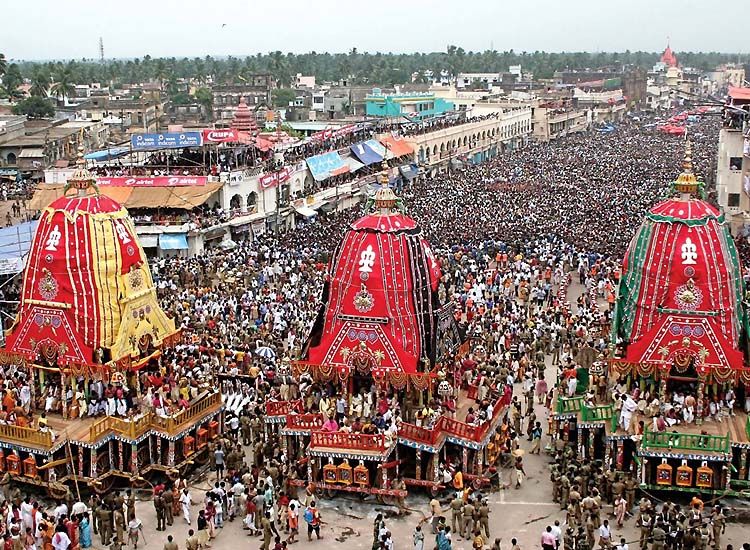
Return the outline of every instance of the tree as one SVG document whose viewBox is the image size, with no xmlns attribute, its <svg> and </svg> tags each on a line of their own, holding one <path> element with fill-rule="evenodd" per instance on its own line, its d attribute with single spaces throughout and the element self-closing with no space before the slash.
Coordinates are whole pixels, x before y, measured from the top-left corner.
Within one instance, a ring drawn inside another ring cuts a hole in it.
<svg viewBox="0 0 750 550">
<path fill-rule="evenodd" d="M 21 115 L 25 115 L 29 118 L 35 119 L 44 118 L 49 118 L 54 116 L 55 110 L 53 104 L 47 99 L 36 96 L 32 96 L 17 103 L 12 110 L 14 114 Z"/>
<path fill-rule="evenodd" d="M 3 82 L 2 91 L 5 96 L 12 101 L 16 101 L 21 99 L 24 97 L 24 93 L 17 88 L 23 83 L 23 78 L 17 64 L 9 64 L 7 67 L 3 76 Z"/>
<path fill-rule="evenodd" d="M 30 93 L 32 96 L 46 98 L 48 94 L 50 83 L 50 76 L 43 68 L 39 68 L 34 73 L 31 79 L 31 84 Z"/>
<path fill-rule="evenodd" d="M 194 98 L 200 105 L 204 107 L 209 118 L 212 118 L 213 110 L 213 95 L 210 89 L 205 87 L 201 87 L 196 90 L 194 94 Z"/>
<path fill-rule="evenodd" d="M 56 74 L 54 79 L 55 81 L 51 88 L 52 94 L 64 103 L 66 98 L 70 98 L 74 92 L 74 85 L 70 68 L 65 68 Z"/>
<path fill-rule="evenodd" d="M 0 76 L 4 75 L 7 69 L 7 62 L 4 54 L 0 52 Z"/>
<path fill-rule="evenodd" d="M 289 88 L 279 88 L 272 90 L 271 94 L 273 105 L 276 107 L 284 108 L 289 106 L 289 103 L 294 101 L 296 97 L 295 91 Z"/>
</svg>

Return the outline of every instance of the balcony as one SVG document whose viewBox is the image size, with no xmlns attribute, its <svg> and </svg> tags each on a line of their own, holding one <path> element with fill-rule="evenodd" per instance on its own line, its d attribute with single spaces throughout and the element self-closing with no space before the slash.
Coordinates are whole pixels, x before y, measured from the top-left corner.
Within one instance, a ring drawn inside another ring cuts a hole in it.
<svg viewBox="0 0 750 550">
<path fill-rule="evenodd" d="M 647 431 L 644 435 L 642 446 L 645 449 L 664 449 L 678 451 L 691 451 L 699 453 L 713 452 L 726 454 L 730 453 L 731 445 L 730 437 L 728 433 L 722 436 L 703 434 L 697 434 L 666 432 L 659 432 Z"/>
<path fill-rule="evenodd" d="M 318 431 L 322 428 L 323 422 L 323 414 L 288 414 L 286 417 L 285 430 L 300 432 L 309 432 Z"/>
<path fill-rule="evenodd" d="M 173 436 L 195 423 L 205 415 L 218 410 L 222 406 L 221 395 L 218 391 L 205 396 L 189 407 L 173 415 L 165 417 L 159 416 L 152 412 L 143 415 L 135 419 L 125 419 L 114 417 L 106 417 L 96 421 L 89 427 L 89 442 L 95 442 L 111 432 L 131 440 L 136 440 L 148 431 L 152 430 Z"/>
<path fill-rule="evenodd" d="M 42 432 L 35 428 L 31 428 L 4 424 L 0 426 L 0 440 L 6 442 L 23 446 L 28 446 L 35 447 L 46 450 L 52 446 L 53 442 L 52 434 L 48 431 Z"/>
<path fill-rule="evenodd" d="M 403 422 L 399 425 L 398 437 L 434 447 L 438 447 L 442 437 L 450 436 L 480 444 L 498 419 L 503 411 L 510 404 L 510 395 L 503 394 L 497 398 L 494 405 L 492 418 L 480 425 L 471 425 L 442 415 L 431 429 L 421 427 Z"/>
<path fill-rule="evenodd" d="M 266 402 L 265 406 L 266 416 L 271 417 L 286 416 L 292 414 L 293 412 L 300 413 L 304 412 L 303 404 L 301 400 L 297 400 L 295 401 L 272 401 Z"/>
<path fill-rule="evenodd" d="M 380 434 L 372 435 L 359 433 L 315 431 L 311 433 L 311 439 L 310 446 L 311 450 L 318 450 L 322 449 L 335 451 L 352 452 L 364 452 L 380 454 L 386 452 L 386 439 L 384 435 Z"/>
</svg>

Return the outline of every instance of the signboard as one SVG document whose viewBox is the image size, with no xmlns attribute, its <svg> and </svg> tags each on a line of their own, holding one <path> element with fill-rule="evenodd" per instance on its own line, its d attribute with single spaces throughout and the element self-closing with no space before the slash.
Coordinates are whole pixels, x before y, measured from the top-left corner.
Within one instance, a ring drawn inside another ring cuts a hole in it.
<svg viewBox="0 0 750 550">
<path fill-rule="evenodd" d="M 208 176 L 156 176 L 152 177 L 119 177 L 97 178 L 97 186 L 124 187 L 176 187 L 205 186 L 208 180 Z"/>
<path fill-rule="evenodd" d="M 202 136 L 200 132 L 183 132 L 179 133 L 156 133 L 138 134 L 131 136 L 131 145 L 133 149 L 149 149 L 172 148 L 195 147 L 202 145 Z"/>
<path fill-rule="evenodd" d="M 210 143 L 237 142 L 240 140 L 239 132 L 234 129 L 207 129 L 202 132 L 203 143 Z"/>
<path fill-rule="evenodd" d="M 292 171 L 291 167 L 287 167 L 279 172 L 265 174 L 259 178 L 259 184 L 262 189 L 266 189 L 274 187 L 277 185 L 286 181 L 291 177 Z"/>
<path fill-rule="evenodd" d="M 22 272 L 25 264 L 24 258 L 20 257 L 14 258 L 0 258 L 0 275 L 16 274 L 16 273 Z"/>
</svg>

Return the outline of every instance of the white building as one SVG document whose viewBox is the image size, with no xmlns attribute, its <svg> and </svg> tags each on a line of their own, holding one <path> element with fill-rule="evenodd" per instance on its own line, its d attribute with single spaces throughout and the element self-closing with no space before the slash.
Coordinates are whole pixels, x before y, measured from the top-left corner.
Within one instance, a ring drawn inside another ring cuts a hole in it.
<svg viewBox="0 0 750 550">
<path fill-rule="evenodd" d="M 738 235 L 750 220 L 750 168 L 750 138 L 744 137 L 741 129 L 725 128 L 720 131 L 716 175 L 717 202 L 727 217 L 733 234 Z"/>
</svg>

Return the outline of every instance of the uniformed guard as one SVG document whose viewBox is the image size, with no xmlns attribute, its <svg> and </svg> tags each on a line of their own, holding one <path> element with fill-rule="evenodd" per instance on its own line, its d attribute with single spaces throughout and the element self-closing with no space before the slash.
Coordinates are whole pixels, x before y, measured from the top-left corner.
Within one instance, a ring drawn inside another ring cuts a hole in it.
<svg viewBox="0 0 750 550">
<path fill-rule="evenodd" d="M 163 498 L 161 494 L 156 494 L 153 499 L 156 516 L 157 525 L 156 528 L 157 531 L 163 531 L 166 529 L 165 520 L 165 506 Z"/>
<path fill-rule="evenodd" d="M 102 545 L 103 546 L 109 546 L 112 538 L 112 522 L 113 514 L 111 509 L 105 505 L 101 505 L 98 509 L 99 529 Z"/>
<path fill-rule="evenodd" d="M 714 548 L 718 550 L 720 549 L 720 543 L 721 535 L 724 534 L 726 518 L 722 511 L 720 506 L 716 505 L 711 515 L 710 521 L 712 526 L 713 542 Z"/>
<path fill-rule="evenodd" d="M 463 507 L 462 513 L 463 517 L 463 522 L 461 534 L 462 538 L 468 539 L 471 537 L 474 530 L 474 517 L 475 507 L 470 499 Z"/>
<path fill-rule="evenodd" d="M 486 540 L 489 540 L 490 535 L 489 528 L 489 515 L 490 511 L 487 499 L 485 498 L 479 507 L 479 514 L 480 518 L 479 521 L 480 525 L 479 526 Z"/>
<path fill-rule="evenodd" d="M 174 497 L 171 488 L 167 488 L 162 494 L 163 501 L 166 525 L 171 526 L 173 525 L 173 503 Z"/>
<path fill-rule="evenodd" d="M 641 550 L 645 550 L 648 546 L 649 539 L 651 534 L 651 530 L 652 520 L 650 514 L 642 509 L 639 515 L 637 525 L 640 530 L 640 539 L 639 541 Z"/>
<path fill-rule="evenodd" d="M 456 497 L 452 500 L 450 504 L 451 512 L 451 528 L 454 533 L 460 534 L 463 526 L 463 515 L 462 511 L 463 507 L 463 500 L 461 497 L 460 493 L 456 493 Z"/>
<path fill-rule="evenodd" d="M 562 475 L 560 478 L 560 510 L 568 509 L 567 508 L 569 502 L 570 486 L 570 480 L 568 476 Z"/>
<path fill-rule="evenodd" d="M 662 523 L 656 523 L 653 529 L 651 534 L 652 544 L 652 550 L 664 550 L 665 546 L 666 536 L 666 532 Z"/>
<path fill-rule="evenodd" d="M 113 513 L 114 520 L 115 542 L 115 547 L 120 548 L 125 542 L 125 531 L 126 523 L 124 514 L 122 508 L 116 508 Z"/>
<path fill-rule="evenodd" d="M 633 478 L 632 473 L 628 473 L 624 481 L 625 493 L 625 497 L 627 504 L 627 513 L 632 514 L 635 498 L 637 483 L 635 479 Z"/>
</svg>

